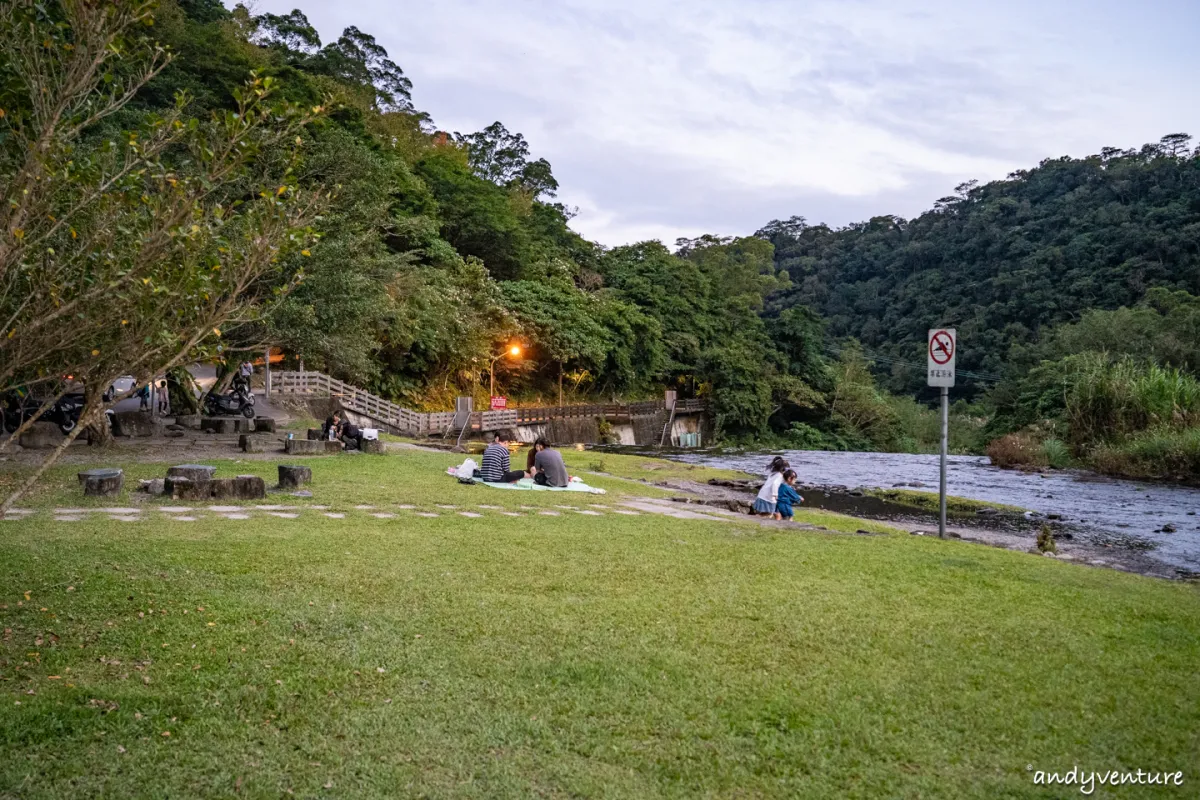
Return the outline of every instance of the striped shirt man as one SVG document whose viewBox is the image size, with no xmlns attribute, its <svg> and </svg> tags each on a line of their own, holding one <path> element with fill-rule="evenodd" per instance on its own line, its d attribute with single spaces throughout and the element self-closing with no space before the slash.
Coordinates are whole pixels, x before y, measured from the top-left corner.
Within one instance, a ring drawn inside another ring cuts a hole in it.
<svg viewBox="0 0 1200 800">
<path fill-rule="evenodd" d="M 492 483 L 511 482 L 524 478 L 524 471 L 511 471 L 510 453 L 503 439 L 499 437 L 485 449 L 482 458 L 482 464 L 480 472 L 481 480 Z"/>
</svg>

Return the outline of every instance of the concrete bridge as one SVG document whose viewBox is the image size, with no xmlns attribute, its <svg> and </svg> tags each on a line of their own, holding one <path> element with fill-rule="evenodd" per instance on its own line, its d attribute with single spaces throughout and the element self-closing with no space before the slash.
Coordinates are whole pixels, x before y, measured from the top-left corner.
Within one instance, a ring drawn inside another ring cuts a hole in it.
<svg viewBox="0 0 1200 800">
<path fill-rule="evenodd" d="M 598 443 L 602 441 L 602 421 L 609 426 L 608 437 L 613 443 L 653 446 L 700 446 L 703 435 L 706 405 L 701 400 L 677 400 L 674 392 L 665 392 L 662 400 L 624 404 L 613 403 L 521 408 L 493 411 L 416 412 L 319 372 L 272 372 L 267 390 L 270 395 L 307 400 L 324 401 L 324 409 L 343 408 L 357 424 L 380 428 L 396 435 L 453 437 L 459 439 L 510 428 L 522 442 L 531 442 L 541 435 L 557 443 Z M 328 410 L 313 409 L 320 415 Z"/>
</svg>

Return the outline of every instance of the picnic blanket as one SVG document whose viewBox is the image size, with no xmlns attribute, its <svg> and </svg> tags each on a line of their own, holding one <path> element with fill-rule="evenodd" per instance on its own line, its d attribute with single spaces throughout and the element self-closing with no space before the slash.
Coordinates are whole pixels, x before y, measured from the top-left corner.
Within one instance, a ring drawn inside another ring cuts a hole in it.
<svg viewBox="0 0 1200 800">
<path fill-rule="evenodd" d="M 526 478 L 513 483 L 493 483 L 475 479 L 475 484 L 497 489 L 566 492 L 578 492 L 601 495 L 606 494 L 606 490 L 600 488 L 588 486 L 577 478 L 573 478 L 566 487 L 555 487 L 536 484 L 532 479 Z M 447 469 L 447 474 L 456 478 L 456 468 L 452 467 Z"/>
</svg>

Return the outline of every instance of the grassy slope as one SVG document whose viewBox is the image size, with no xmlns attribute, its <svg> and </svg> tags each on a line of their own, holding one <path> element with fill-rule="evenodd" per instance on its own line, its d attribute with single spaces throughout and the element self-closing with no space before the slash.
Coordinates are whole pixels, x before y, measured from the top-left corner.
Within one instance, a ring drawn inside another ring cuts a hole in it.
<svg viewBox="0 0 1200 800">
<path fill-rule="evenodd" d="M 462 517 L 374 519 L 350 510 L 357 503 L 548 505 L 617 500 L 464 487 L 436 475 L 454 456 L 414 454 L 313 460 L 315 501 L 349 510 L 347 520 L 328 520 L 310 511 L 297 520 L 53 523 L 44 512 L 30 522 L 4 522 L 0 585 L 0 699 L 0 796 L 230 796 L 275 796 L 289 788 L 301 796 L 569 796 L 991 797 L 1062 796 L 1036 793 L 1026 769 L 1187 769 L 1200 751 L 1200 691 L 1193 677 L 1200 652 L 1200 595 L 1195 588 L 959 543 L 904 536 L 840 537 L 652 517 Z M 82 505 L 65 469 L 32 502 Z M 273 463 L 244 462 L 219 472 L 265 472 Z M 629 483 L 589 477 L 619 492 Z"/>
</svg>

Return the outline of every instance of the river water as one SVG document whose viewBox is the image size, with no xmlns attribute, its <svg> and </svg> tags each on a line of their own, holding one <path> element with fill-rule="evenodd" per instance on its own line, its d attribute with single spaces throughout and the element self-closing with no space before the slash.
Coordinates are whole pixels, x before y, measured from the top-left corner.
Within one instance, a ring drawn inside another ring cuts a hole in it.
<svg viewBox="0 0 1200 800">
<path fill-rule="evenodd" d="M 1200 573 L 1200 489 L 1113 479 L 1080 470 L 1053 471 L 1043 474 L 993 468 L 986 457 L 950 456 L 947 468 L 948 493 L 967 498 L 1011 505 L 1047 514 L 1059 514 L 1070 528 L 1093 542 L 1121 542 L 1148 549 L 1148 555 L 1181 570 Z M 937 493 L 939 478 L 938 455 L 811 451 L 782 451 L 803 483 L 869 488 L 910 488 Z M 667 456 L 685 462 L 743 471 L 760 476 L 775 453 L 729 453 L 682 451 Z M 1176 532 L 1162 532 L 1163 526 L 1173 526 Z"/>
</svg>

